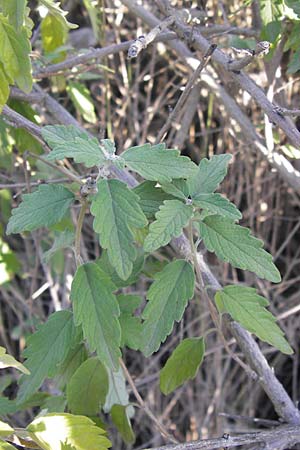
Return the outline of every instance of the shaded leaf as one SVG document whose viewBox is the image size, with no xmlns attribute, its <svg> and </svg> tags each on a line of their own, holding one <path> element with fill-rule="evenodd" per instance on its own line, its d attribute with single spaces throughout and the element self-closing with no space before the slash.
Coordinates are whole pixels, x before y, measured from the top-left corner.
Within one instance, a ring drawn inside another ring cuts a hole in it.
<svg viewBox="0 0 300 450">
<path fill-rule="evenodd" d="M 271 281 L 277 283 L 281 281 L 280 273 L 272 261 L 272 256 L 262 249 L 263 242 L 250 234 L 250 230 L 235 224 L 227 218 L 217 215 L 206 216 L 199 224 L 199 231 L 205 245 L 209 251 L 215 252 L 219 259 L 228 262 L 238 268 L 251 271 L 255 273 L 260 277 Z"/>
<path fill-rule="evenodd" d="M 67 248 L 72 246 L 73 245 L 75 236 L 74 233 L 68 230 L 66 230 L 59 233 L 57 233 L 54 240 L 52 247 L 43 254 L 43 260 L 47 263 L 48 263 L 54 254 L 59 250 Z"/>
<path fill-rule="evenodd" d="M 40 445 L 42 449 L 47 450 L 105 450 L 111 446 L 110 442 L 104 435 L 106 431 L 96 426 L 92 420 L 84 416 L 61 413 L 60 414 L 52 413 L 35 419 L 27 428 L 31 438 Z"/>
<path fill-rule="evenodd" d="M 137 350 L 139 349 L 141 343 L 142 329 L 141 318 L 133 315 L 135 309 L 137 309 L 140 305 L 142 301 L 141 297 L 134 295 L 118 295 L 117 297 L 121 313 L 119 318 L 121 329 L 121 347 L 126 346 L 132 349 Z"/>
<path fill-rule="evenodd" d="M 169 358 L 160 373 L 160 387 L 162 392 L 167 395 L 188 380 L 195 378 L 198 371 L 199 367 L 203 360 L 205 351 L 204 339 L 202 337 L 198 338 L 189 338 L 185 339 L 178 345 Z"/>
<path fill-rule="evenodd" d="M 193 213 L 193 207 L 178 200 L 166 200 L 155 215 L 156 219 L 149 227 L 149 233 L 144 242 L 144 248 L 146 252 L 151 252 L 162 246 L 168 244 L 173 237 L 177 237 L 181 234 L 182 230 L 187 224 Z"/>
<path fill-rule="evenodd" d="M 190 263 L 183 260 L 177 260 L 168 264 L 162 271 L 155 275 L 155 281 L 151 286 L 147 294 L 148 302 L 143 312 L 142 317 L 144 321 L 143 325 L 141 349 L 145 356 L 149 356 L 153 353 L 158 350 L 160 345 L 172 331 L 174 321 L 180 321 L 188 301 L 193 296 L 195 279 L 193 269 Z"/>
<path fill-rule="evenodd" d="M 145 145 L 130 148 L 122 153 L 122 157 L 125 161 L 125 164 L 132 170 L 138 173 L 147 180 L 167 182 L 174 178 L 186 178 L 193 175 L 197 171 L 197 167 L 188 157 L 180 156 L 180 151 L 173 149 L 165 149 L 165 144 L 160 144 L 152 146 L 149 144 L 143 144 Z"/>
<path fill-rule="evenodd" d="M 150 181 L 145 181 L 133 189 L 134 192 L 138 194 L 139 198 L 139 203 L 146 217 L 152 219 L 159 208 L 162 204 L 164 200 L 174 199 L 173 195 L 170 195 L 163 191 L 160 187 L 156 187 L 156 182 Z"/>
<path fill-rule="evenodd" d="M 0 438 L 0 450 L 15 450 L 16 448 L 16 447 L 5 441 L 2 441 Z"/>
<path fill-rule="evenodd" d="M 207 193 L 211 193 L 215 191 L 223 180 L 227 173 L 227 169 L 229 162 L 231 159 L 231 155 L 227 154 L 213 155 L 209 160 L 205 158 L 202 159 L 195 174 L 187 180 L 187 184 L 189 189 L 189 193 L 192 198 L 199 194 Z"/>
<path fill-rule="evenodd" d="M 133 228 L 142 228 L 147 225 L 147 220 L 140 207 L 138 201 L 138 196 L 123 183 L 117 180 L 103 180 L 98 183 L 98 193 L 92 198 L 91 211 L 95 218 L 93 224 L 94 230 L 99 233 L 101 246 L 108 251 L 108 256 L 111 264 L 116 270 L 121 279 L 126 280 L 132 272 L 133 268 L 133 261 L 135 261 L 137 253 L 134 244 Z"/>
<path fill-rule="evenodd" d="M 80 414 L 90 416 L 96 416 L 99 412 L 101 405 L 105 404 L 105 400 L 108 390 L 108 375 L 105 367 L 98 358 L 93 357 L 86 360 L 75 372 L 67 386 L 67 396 L 68 406 L 71 412 L 75 414 Z"/>
<path fill-rule="evenodd" d="M 118 404 L 112 406 L 111 413 L 111 417 L 114 424 L 120 433 L 122 437 L 126 443 L 130 444 L 134 443 L 135 439 L 135 436 L 131 426 L 130 420 L 127 414 L 127 407 L 123 405 L 116 405 Z"/>
<path fill-rule="evenodd" d="M 73 321 L 73 314 L 69 311 L 59 311 L 54 313 L 49 317 L 47 322 L 39 327 L 37 331 L 32 335 L 28 339 L 27 347 L 24 352 L 24 355 L 27 359 L 24 364 L 30 371 L 30 376 L 24 375 L 21 379 L 20 387 L 17 398 L 19 404 L 27 399 L 39 388 L 46 377 L 54 377 L 57 372 L 57 366 L 64 361 L 70 350 L 76 343 L 80 337 L 79 332 L 75 327 Z"/>
<path fill-rule="evenodd" d="M 28 194 L 24 194 L 22 197 L 22 203 L 16 208 L 12 209 L 12 215 L 8 223 L 7 230 L 7 234 L 18 233 L 25 231 L 31 231 L 41 227 L 47 227 L 60 221 L 66 213 L 74 199 L 74 194 L 61 185 L 55 185 L 41 185 L 35 192 Z"/>
<path fill-rule="evenodd" d="M 73 304 L 75 324 L 82 326 L 83 332 L 91 351 L 97 351 L 98 356 L 106 365 L 114 370 L 118 368 L 119 364 L 118 359 L 121 355 L 119 348 L 120 344 L 121 334 L 120 325 L 118 319 L 120 313 L 118 303 L 115 296 L 112 293 L 115 289 L 107 274 L 100 269 L 95 263 L 87 263 L 80 266 L 77 270 L 71 288 L 71 297 Z"/>
<path fill-rule="evenodd" d="M 277 348 L 282 352 L 286 354 L 292 354 L 293 350 L 284 337 L 284 334 L 276 323 L 276 319 L 265 307 L 269 305 L 268 300 L 257 294 L 256 289 L 252 288 L 232 285 L 224 288 L 216 293 L 215 298 L 218 309 L 221 313 L 225 312 L 229 313 L 234 320 L 239 323 L 250 332 L 253 333 L 263 341 Z"/>
</svg>

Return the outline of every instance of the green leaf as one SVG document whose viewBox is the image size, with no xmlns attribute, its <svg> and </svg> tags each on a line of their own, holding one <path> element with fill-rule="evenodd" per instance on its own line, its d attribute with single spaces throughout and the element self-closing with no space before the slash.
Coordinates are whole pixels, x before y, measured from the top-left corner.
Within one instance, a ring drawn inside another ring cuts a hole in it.
<svg viewBox="0 0 300 450">
<path fill-rule="evenodd" d="M 300 17 L 300 5 L 298 0 L 285 0 L 285 4 L 290 8 Z"/>
<path fill-rule="evenodd" d="M 149 356 L 159 349 L 160 345 L 172 331 L 174 321 L 180 321 L 188 301 L 194 295 L 194 285 L 195 281 L 194 272 L 191 264 L 183 260 L 177 260 L 170 263 L 160 272 L 156 274 L 154 283 L 151 286 L 147 294 L 148 303 L 142 314 L 144 321 L 143 327 L 141 349 L 145 356 Z"/>
<path fill-rule="evenodd" d="M 80 266 L 77 270 L 71 288 L 71 297 L 73 304 L 75 323 L 78 325 L 82 325 L 84 336 L 87 340 L 89 347 L 92 352 L 97 351 L 98 356 L 106 365 L 114 370 L 118 368 L 119 364 L 118 360 L 121 355 L 119 348 L 120 344 L 121 334 L 120 325 L 118 319 L 120 312 L 116 297 L 112 293 L 115 288 L 106 273 L 101 270 L 95 263 L 87 263 Z"/>
<path fill-rule="evenodd" d="M 0 450 L 15 450 L 16 448 L 16 447 L 7 442 L 0 440 Z"/>
<path fill-rule="evenodd" d="M 145 144 L 141 146 L 132 147 L 122 153 L 122 156 L 125 161 L 125 164 L 132 170 L 138 173 L 147 180 L 164 182 L 168 182 L 175 178 L 186 178 L 195 174 L 197 167 L 188 157 L 180 156 L 180 151 L 173 149 L 165 149 L 165 144 L 160 144 L 152 146 L 149 144 Z"/>
<path fill-rule="evenodd" d="M 199 367 L 203 360 L 205 351 L 205 345 L 203 337 L 199 338 L 189 338 L 185 339 L 178 345 L 169 358 L 160 373 L 160 387 L 162 392 L 167 395 L 188 380 L 195 378 L 198 371 Z"/>
<path fill-rule="evenodd" d="M 137 257 L 133 262 L 133 266 L 132 271 L 129 277 L 125 280 L 121 279 L 118 275 L 115 268 L 111 264 L 108 257 L 107 251 L 103 251 L 100 258 L 95 261 L 95 262 L 104 272 L 108 274 L 113 284 L 118 288 L 127 287 L 137 282 L 144 263 L 144 253 L 142 249 L 138 248 L 137 251 Z"/>
<path fill-rule="evenodd" d="M 63 362 L 57 366 L 57 370 L 58 374 L 55 378 L 55 382 L 59 389 L 64 390 L 69 381 L 75 372 L 80 366 L 87 358 L 87 351 L 83 342 L 81 342 L 73 348 L 72 348 Z"/>
<path fill-rule="evenodd" d="M 55 234 L 55 238 L 53 244 L 51 248 L 43 254 L 43 261 L 47 262 L 48 264 L 50 260 L 54 255 L 57 251 L 70 247 L 73 245 L 75 236 L 74 237 L 74 233 L 68 230 L 66 230 Z"/>
<path fill-rule="evenodd" d="M 276 21 L 280 20 L 283 10 L 284 7 L 283 0 L 260 0 L 260 12 L 262 20 L 264 25 L 266 25 L 270 22 Z"/>
<path fill-rule="evenodd" d="M 32 439 L 40 445 L 42 449 L 47 450 L 105 450 L 111 446 L 110 442 L 104 435 L 105 431 L 95 425 L 93 421 L 87 417 L 65 413 L 58 414 L 52 413 L 35 419 L 27 428 Z"/>
<path fill-rule="evenodd" d="M 30 374 L 30 373 L 26 367 L 15 359 L 13 356 L 6 354 L 6 350 L 5 348 L 0 346 L 0 369 L 3 369 L 9 367 L 13 367 L 25 374 Z"/>
<path fill-rule="evenodd" d="M 138 308 L 142 301 L 141 297 L 134 295 L 118 295 L 117 297 L 121 313 L 119 318 L 121 329 L 121 347 L 126 346 L 134 350 L 138 350 L 140 346 L 142 333 L 142 328 L 141 319 L 133 315 L 134 310 Z"/>
<path fill-rule="evenodd" d="M 4 397 L 0 396 L 0 416 L 3 416 L 7 414 L 13 414 L 19 409 L 17 405 L 15 400 L 10 400 L 6 397 Z"/>
<path fill-rule="evenodd" d="M 30 42 L 27 36 L 27 34 L 25 27 L 18 31 L 10 24 L 7 18 L 0 14 L 0 60 L 7 79 L 12 84 L 15 80 L 20 89 L 27 93 L 31 91 L 32 87 L 31 64 L 29 56 L 31 49 Z"/>
<path fill-rule="evenodd" d="M 45 399 L 41 406 L 41 409 L 46 410 L 47 413 L 63 413 L 65 410 L 67 402 L 65 396 L 63 395 L 58 395 L 54 396 L 51 396 Z"/>
<path fill-rule="evenodd" d="M 93 228 L 100 236 L 100 242 L 102 247 L 108 251 L 108 256 L 111 264 L 116 270 L 121 279 L 126 280 L 132 272 L 133 268 L 133 262 L 136 258 L 137 253 L 134 244 L 133 228 L 142 228 L 147 225 L 147 220 L 140 207 L 138 201 L 138 196 L 133 192 L 123 183 L 117 180 L 103 180 L 98 182 L 98 193 L 93 197 L 90 211 L 94 216 Z"/>
<path fill-rule="evenodd" d="M 4 15 L 8 17 L 10 24 L 17 30 L 15 31 L 19 31 L 22 26 L 24 22 L 25 16 L 25 8 L 27 1 L 28 0 L 2 0 L 1 3 L 1 8 Z"/>
<path fill-rule="evenodd" d="M 0 113 L 2 110 L 2 108 L 6 103 L 8 99 L 10 90 L 9 87 L 9 81 L 6 75 L 0 60 L 0 83 L 1 87 L 0 92 Z"/>
<path fill-rule="evenodd" d="M 18 233 L 25 231 L 31 231 L 41 227 L 48 227 L 60 221 L 66 213 L 74 199 L 74 194 L 61 185 L 55 185 L 40 185 L 36 191 L 22 196 L 22 203 L 16 208 L 12 209 L 12 215 L 8 223 L 7 230 L 7 234 Z"/>
<path fill-rule="evenodd" d="M 139 203 L 145 215 L 148 219 L 152 219 L 155 215 L 163 201 L 166 200 L 174 199 L 173 195 L 170 195 L 163 191 L 160 187 L 156 187 L 156 182 L 149 181 L 145 181 L 132 190 L 139 196 Z"/>
<path fill-rule="evenodd" d="M 109 389 L 103 409 L 105 413 L 109 412 L 114 404 L 120 404 L 126 406 L 129 404 L 129 395 L 126 388 L 126 382 L 123 371 L 121 367 L 119 367 L 118 371 L 113 371 L 110 369 L 108 369 L 109 383 Z"/>
<path fill-rule="evenodd" d="M 57 372 L 57 366 L 64 361 L 71 349 L 79 338 L 79 333 L 74 326 L 73 319 L 73 314 L 69 311 L 59 311 L 52 314 L 46 323 L 40 326 L 36 332 L 28 338 L 28 342 L 27 347 L 24 352 L 24 355 L 27 359 L 24 364 L 31 372 L 30 376 L 24 375 L 21 380 L 21 383 L 17 398 L 19 403 L 23 402 L 40 387 L 43 381 L 47 377 L 54 377 Z"/>
<path fill-rule="evenodd" d="M 119 405 L 117 404 L 112 406 L 111 413 L 111 417 L 114 424 L 120 433 L 122 437 L 126 443 L 130 444 L 134 443 L 135 439 L 135 436 L 131 426 L 130 420 L 127 413 L 127 407 L 123 405 Z"/>
<path fill-rule="evenodd" d="M 144 248 L 146 252 L 151 252 L 162 246 L 168 244 L 173 237 L 177 237 L 181 234 L 183 227 L 185 227 L 193 214 L 193 207 L 178 200 L 166 200 L 155 215 L 156 219 L 149 227 L 149 233 L 144 242 Z"/>
<path fill-rule="evenodd" d="M 66 30 L 67 31 L 70 29 L 74 29 L 78 27 L 78 25 L 71 23 L 67 21 L 66 16 L 68 13 L 64 11 L 60 8 L 60 2 L 56 2 L 52 0 L 39 0 L 39 3 L 45 7 L 48 11 L 48 13 L 52 14 L 53 15 L 59 20 Z"/>
<path fill-rule="evenodd" d="M 199 231 L 205 245 L 209 251 L 214 252 L 222 260 L 230 263 L 235 267 L 253 272 L 262 278 L 277 283 L 281 281 L 280 273 L 272 261 L 272 256 L 262 249 L 263 243 L 262 241 L 252 236 L 249 229 L 240 226 L 233 223 L 227 218 L 216 215 L 208 216 L 199 223 Z"/>
<path fill-rule="evenodd" d="M 270 344 L 286 354 L 292 354 L 293 350 L 284 337 L 284 334 L 276 323 L 276 319 L 265 307 L 269 305 L 268 300 L 256 293 L 256 289 L 252 288 L 232 285 L 224 288 L 216 293 L 215 298 L 218 309 L 221 313 L 225 312 L 229 313 L 234 320 L 239 323 L 250 332 L 255 334 L 261 340 Z"/>
<path fill-rule="evenodd" d="M 189 195 L 189 191 L 188 186 L 186 180 L 182 179 L 176 179 L 171 182 L 169 182 L 161 183 L 162 190 L 169 194 L 182 200 L 186 201 Z"/>
<path fill-rule="evenodd" d="M 0 436 L 2 437 L 12 435 L 10 434 L 14 433 L 14 429 L 10 427 L 7 423 L 0 421 Z"/>
<path fill-rule="evenodd" d="M 67 91 L 76 109 L 88 123 L 95 124 L 97 121 L 97 119 L 94 106 L 90 92 L 86 86 L 82 83 L 69 81 L 68 84 Z"/>
<path fill-rule="evenodd" d="M 69 145 L 73 145 L 73 143 L 77 137 L 86 140 L 90 139 L 86 132 L 72 125 L 64 126 L 66 125 L 51 125 L 47 126 L 43 126 L 41 130 L 42 136 L 52 150 L 58 146 L 63 145 L 69 143 Z"/>
<path fill-rule="evenodd" d="M 187 184 L 189 189 L 190 196 L 193 198 L 199 194 L 207 193 L 211 193 L 215 191 L 223 180 L 227 173 L 227 169 L 229 162 L 231 159 L 231 155 L 227 154 L 220 155 L 215 155 L 210 158 L 210 160 L 203 158 L 200 162 L 197 172 L 191 177 L 187 180 Z"/>
<path fill-rule="evenodd" d="M 293 55 L 288 64 L 288 68 L 287 73 L 289 74 L 293 74 L 299 71 L 300 71 L 300 47 Z"/>
<path fill-rule="evenodd" d="M 75 372 L 67 386 L 67 396 L 68 406 L 71 412 L 75 414 L 91 416 L 96 416 L 99 412 L 101 405 L 104 405 L 106 396 L 108 391 L 108 375 L 105 367 L 98 358 L 93 357 L 86 360 Z"/>
<path fill-rule="evenodd" d="M 196 195 L 193 199 L 193 204 L 214 214 L 217 214 L 228 218 L 235 221 L 241 219 L 242 215 L 240 211 L 236 208 L 236 206 L 227 199 L 221 195 L 216 193 L 212 193 L 210 194 L 200 194 Z"/>
</svg>

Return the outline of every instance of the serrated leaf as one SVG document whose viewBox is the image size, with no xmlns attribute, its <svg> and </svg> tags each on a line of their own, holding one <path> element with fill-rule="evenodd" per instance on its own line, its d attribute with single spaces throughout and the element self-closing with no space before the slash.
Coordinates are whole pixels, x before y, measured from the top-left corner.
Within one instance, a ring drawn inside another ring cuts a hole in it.
<svg viewBox="0 0 300 450">
<path fill-rule="evenodd" d="M 193 296 L 195 279 L 193 268 L 189 262 L 182 260 L 177 260 L 168 264 L 162 271 L 155 275 L 155 281 L 151 286 L 147 294 L 148 303 L 142 314 L 144 320 L 142 334 L 141 349 L 145 356 L 149 356 L 153 353 L 158 350 L 160 345 L 172 331 L 174 321 L 180 321 L 188 301 Z"/>
<path fill-rule="evenodd" d="M 74 194 L 61 185 L 55 185 L 41 185 L 35 192 L 28 194 L 24 194 L 22 197 L 22 203 L 16 208 L 12 209 L 12 215 L 8 223 L 7 230 L 7 234 L 18 233 L 25 231 L 31 231 L 41 227 L 48 227 L 60 221 L 66 213 L 74 199 Z"/>
<path fill-rule="evenodd" d="M 87 122 L 94 124 L 98 121 L 96 116 L 95 109 L 89 89 L 83 84 L 78 82 L 68 81 L 67 91 L 76 109 L 82 116 Z"/>
<path fill-rule="evenodd" d="M 63 145 L 69 142 L 70 146 L 72 143 L 77 137 L 87 140 L 89 139 L 88 134 L 84 131 L 72 125 L 64 126 L 66 125 L 51 125 L 47 126 L 43 126 L 41 130 L 42 136 L 52 150 L 59 145 Z"/>
<path fill-rule="evenodd" d="M 209 194 L 199 194 L 193 197 L 193 204 L 214 214 L 217 214 L 228 218 L 235 221 L 241 219 L 242 215 L 240 211 L 236 208 L 236 206 L 227 199 L 221 195 L 216 193 Z"/>
<path fill-rule="evenodd" d="M 121 154 L 125 162 L 125 164 L 132 170 L 138 173 L 147 180 L 153 181 L 168 182 L 175 178 L 186 178 L 193 175 L 197 171 L 197 167 L 188 157 L 180 156 L 180 151 L 173 149 L 165 149 L 165 144 L 160 144 L 152 146 L 149 144 L 143 144 L 145 145 L 130 148 Z"/>
<path fill-rule="evenodd" d="M 48 263 L 54 254 L 58 251 L 72 246 L 73 245 L 75 236 L 74 233 L 68 230 L 65 230 L 60 233 L 56 233 L 54 241 L 52 247 L 43 254 L 43 260 L 47 263 Z"/>
<path fill-rule="evenodd" d="M 75 372 L 67 386 L 67 396 L 68 406 L 71 413 L 92 416 L 96 416 L 99 412 L 101 405 L 105 404 L 105 400 L 108 390 L 108 375 L 105 367 L 98 358 L 93 357 L 86 360 Z"/>
<path fill-rule="evenodd" d="M 198 371 L 199 367 L 203 360 L 205 351 L 205 345 L 204 340 L 201 336 L 200 338 L 188 338 L 183 340 L 172 353 L 160 373 L 160 390 L 166 395 L 174 390 L 188 380 L 195 378 Z"/>
<path fill-rule="evenodd" d="M 175 179 L 170 182 L 161 183 L 161 187 L 163 191 L 175 197 L 185 201 L 188 197 L 189 195 L 189 191 L 187 183 L 187 181 L 183 179 Z"/>
<path fill-rule="evenodd" d="M 235 267 L 256 273 L 259 277 L 277 283 L 281 281 L 280 273 L 272 261 L 272 257 L 269 253 L 262 249 L 263 243 L 262 241 L 252 236 L 249 229 L 240 226 L 233 223 L 229 219 L 216 215 L 208 216 L 199 223 L 199 231 L 205 245 L 209 251 L 214 252 L 222 260 L 230 263 Z"/>
<path fill-rule="evenodd" d="M 43 450 L 105 450 L 111 446 L 110 442 L 104 435 L 106 431 L 96 426 L 92 420 L 84 416 L 61 413 L 60 414 L 52 413 L 35 419 L 27 428 L 31 438 L 40 445 Z"/>
<path fill-rule="evenodd" d="M 67 356 L 69 351 L 76 343 L 80 337 L 79 330 L 76 330 L 73 321 L 73 314 L 69 311 L 59 311 L 54 313 L 49 317 L 47 322 L 39 327 L 37 331 L 32 335 L 28 339 L 27 347 L 24 352 L 24 355 L 27 359 L 24 364 L 31 372 L 30 376 L 24 375 L 21 379 L 21 383 L 17 398 L 19 403 L 23 402 L 40 387 L 43 381 L 47 377 L 54 377 L 57 372 L 57 366 L 62 363 Z"/>
<path fill-rule="evenodd" d="M 129 277 L 125 280 L 121 279 L 118 275 L 115 268 L 111 264 L 108 257 L 107 251 L 103 251 L 100 258 L 95 261 L 95 262 L 104 272 L 108 274 L 113 284 L 118 288 L 126 287 L 131 285 L 137 282 L 140 273 L 143 267 L 144 261 L 144 254 L 143 249 L 137 248 L 137 257 L 133 262 L 133 266 L 132 271 Z"/>
<path fill-rule="evenodd" d="M 201 160 L 196 173 L 186 181 L 188 186 L 190 195 L 193 199 L 197 194 L 210 193 L 215 191 L 223 180 L 227 173 L 227 169 L 229 162 L 231 159 L 231 155 L 227 154 L 220 155 L 216 155 L 212 156 L 209 160 L 205 158 Z"/>
<path fill-rule="evenodd" d="M 60 8 L 60 2 L 56 2 L 52 0 L 39 0 L 39 3 L 48 9 L 48 12 L 53 15 L 59 20 L 66 30 L 67 31 L 70 29 L 74 29 L 78 27 L 78 25 L 71 23 L 66 19 L 66 14 L 67 16 L 68 12 L 64 11 Z"/>
<path fill-rule="evenodd" d="M 134 316 L 134 310 L 138 308 L 142 301 L 141 297 L 134 295 L 124 295 L 122 294 L 117 296 L 118 301 L 121 313 L 119 318 L 121 329 L 121 347 L 126 346 L 134 350 L 138 350 L 140 346 L 142 333 L 142 325 L 140 317 Z"/>
<path fill-rule="evenodd" d="M 10 434 L 14 433 L 14 429 L 10 427 L 7 423 L 0 421 L 0 436 L 2 437 L 12 435 Z"/>
<path fill-rule="evenodd" d="M 11 367 L 15 368 L 25 374 L 29 374 L 30 373 L 28 369 L 22 364 L 16 360 L 13 356 L 6 354 L 6 350 L 5 348 L 0 346 L 0 369 L 5 369 L 3 368 Z"/>
<path fill-rule="evenodd" d="M 166 200 L 155 215 L 156 219 L 149 227 L 149 233 L 144 242 L 144 248 L 146 252 L 151 252 L 164 245 L 168 244 L 173 237 L 177 237 L 181 234 L 183 227 L 185 227 L 193 214 L 193 207 L 178 200 Z"/>
<path fill-rule="evenodd" d="M 121 355 L 119 348 L 120 344 L 121 334 L 120 325 L 118 319 L 120 313 L 118 303 L 116 297 L 112 293 L 115 289 L 107 274 L 100 269 L 95 263 L 87 263 L 80 266 L 77 270 L 72 283 L 71 292 L 71 299 L 73 303 L 74 315 L 75 323 L 82 326 L 83 332 L 91 351 L 96 351 L 100 359 L 109 367 L 114 370 L 118 368 L 119 364 L 118 360 Z"/>
<path fill-rule="evenodd" d="M 170 195 L 165 192 L 159 187 L 156 186 L 156 182 L 149 181 L 145 181 L 132 190 L 139 196 L 139 203 L 146 217 L 149 219 L 153 218 L 155 214 L 159 209 L 159 206 L 162 205 L 163 201 L 166 200 L 174 199 L 173 195 Z"/>
<path fill-rule="evenodd" d="M 23 28 L 18 31 L 10 24 L 7 17 L 0 13 L 0 60 L 7 79 L 12 84 L 15 80 L 20 89 L 27 93 L 31 91 L 32 86 L 31 65 L 29 54 L 31 50 L 30 42 L 27 36 L 26 28 Z"/>
<path fill-rule="evenodd" d="M 118 404 L 112 406 L 111 413 L 111 417 L 114 424 L 120 433 L 122 437 L 126 443 L 130 444 L 134 443 L 135 439 L 135 436 L 131 426 L 130 420 L 127 413 L 127 407 L 123 405 L 116 405 Z"/>
<path fill-rule="evenodd" d="M 225 312 L 229 313 L 234 320 L 239 323 L 250 332 L 255 334 L 261 340 L 270 344 L 286 354 L 292 354 L 293 350 L 284 337 L 284 334 L 276 323 L 276 319 L 265 307 L 269 305 L 268 300 L 256 293 L 256 289 L 247 287 L 237 286 L 227 286 L 216 293 L 215 298 L 218 309 L 221 313 Z"/>
<path fill-rule="evenodd" d="M 17 31 L 20 29 L 24 22 L 25 16 L 25 9 L 27 1 L 28 0 L 2 0 L 1 3 L 1 8 L 4 15 L 9 17 L 8 18 L 10 23 Z"/>
<path fill-rule="evenodd" d="M 107 249 L 110 262 L 117 272 L 120 277 L 125 280 L 129 277 L 133 269 L 133 262 L 136 258 L 137 253 L 134 244 L 133 228 L 142 228 L 147 225 L 147 220 L 138 202 L 138 196 L 133 192 L 123 183 L 117 180 L 103 180 L 98 182 L 98 193 L 93 197 L 91 207 L 91 212 L 95 218 L 93 224 L 93 228 L 100 236 L 100 243 L 103 248 Z"/>
</svg>

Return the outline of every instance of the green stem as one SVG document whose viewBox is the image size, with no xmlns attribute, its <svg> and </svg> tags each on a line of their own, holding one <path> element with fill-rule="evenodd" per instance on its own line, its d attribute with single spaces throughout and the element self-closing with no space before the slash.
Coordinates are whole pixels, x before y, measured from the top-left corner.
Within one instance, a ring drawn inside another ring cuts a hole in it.
<svg viewBox="0 0 300 450">
<path fill-rule="evenodd" d="M 84 263 L 83 262 L 83 261 L 80 254 L 80 247 L 81 233 L 84 219 L 86 211 L 88 205 L 88 201 L 85 197 L 83 200 L 82 198 L 82 204 L 78 218 L 76 230 L 75 241 L 75 255 L 76 263 L 77 267 Z"/>
</svg>

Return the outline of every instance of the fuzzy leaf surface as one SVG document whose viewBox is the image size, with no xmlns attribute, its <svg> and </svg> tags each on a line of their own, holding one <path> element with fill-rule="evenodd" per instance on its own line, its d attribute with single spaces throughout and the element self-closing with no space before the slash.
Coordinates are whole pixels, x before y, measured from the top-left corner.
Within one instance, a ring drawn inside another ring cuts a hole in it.
<svg viewBox="0 0 300 450">
<path fill-rule="evenodd" d="M 87 417 L 79 415 L 74 415 L 66 413 L 51 413 L 37 418 L 28 425 L 27 430 L 34 441 L 39 444 L 42 449 L 47 450 L 105 450 L 111 446 L 110 441 L 103 435 L 105 431 L 95 425 L 93 421 Z"/>
<path fill-rule="evenodd" d="M 178 345 L 169 358 L 160 373 L 160 387 L 162 392 L 167 395 L 188 380 L 195 378 L 200 365 L 204 359 L 205 347 L 204 340 L 201 336 L 200 338 L 189 338 L 185 339 Z"/>
<path fill-rule="evenodd" d="M 68 142 L 71 146 L 73 142 L 77 137 L 87 140 L 89 139 L 88 134 L 84 131 L 78 128 L 73 125 L 50 125 L 42 127 L 41 133 L 44 139 L 52 150 L 57 146 L 67 144 Z"/>
<path fill-rule="evenodd" d="M 120 277 L 125 280 L 129 277 L 133 269 L 133 263 L 136 259 L 137 253 L 134 243 L 133 228 L 142 228 L 147 225 L 147 220 L 139 204 L 139 197 L 133 192 L 123 183 L 115 179 L 113 180 L 101 180 L 98 184 L 98 192 L 93 198 L 91 206 L 91 212 L 94 217 L 93 228 L 100 236 L 100 243 L 103 248 L 107 249 L 110 262 L 117 272 Z"/>
<path fill-rule="evenodd" d="M 149 227 L 149 233 L 144 242 L 144 248 L 146 252 L 151 252 L 162 246 L 168 244 L 173 237 L 177 237 L 181 234 L 182 230 L 187 224 L 193 213 L 193 207 L 186 204 L 179 200 L 166 200 L 155 215 L 156 219 Z"/>
<path fill-rule="evenodd" d="M 95 263 L 87 263 L 80 266 L 77 270 L 72 283 L 71 292 L 71 299 L 73 303 L 74 315 L 75 323 L 82 326 L 84 336 L 88 343 L 91 352 L 96 351 L 101 361 L 114 370 L 119 367 L 118 358 L 122 355 L 119 349 L 121 337 L 120 325 L 118 319 L 120 312 L 117 300 L 113 292 L 115 288 L 107 274 L 100 269 Z"/>
<path fill-rule="evenodd" d="M 48 227 L 60 221 L 66 213 L 74 199 L 74 194 L 61 185 L 53 185 L 41 185 L 35 192 L 23 195 L 21 204 L 12 210 L 12 215 L 9 220 L 7 228 L 7 234 L 18 233 L 25 231 L 31 231 L 41 227 Z"/>
<path fill-rule="evenodd" d="M 29 376 L 25 375 L 22 377 L 17 399 L 19 403 L 23 402 L 39 388 L 46 377 L 54 377 L 58 370 L 57 366 L 62 363 L 67 356 L 71 348 L 75 345 L 79 338 L 79 334 L 74 325 L 73 318 L 73 314 L 69 311 L 57 311 L 51 315 L 46 323 L 40 326 L 36 332 L 28 338 L 28 342 L 27 347 L 24 352 L 24 356 L 27 358 L 24 364 L 29 370 L 31 374 Z"/>
<path fill-rule="evenodd" d="M 294 352 L 284 337 L 284 334 L 276 323 L 276 319 L 265 307 L 269 305 L 268 300 L 257 294 L 256 289 L 252 288 L 232 285 L 224 288 L 216 293 L 215 298 L 218 309 L 221 313 L 226 312 L 230 314 L 232 318 L 250 332 L 255 334 L 261 340 L 280 350 L 282 353 L 289 354 Z"/>
<path fill-rule="evenodd" d="M 174 149 L 166 149 L 164 144 L 160 144 L 151 146 L 150 144 L 143 144 L 145 145 L 130 148 L 122 153 L 122 157 L 125 161 L 125 164 L 132 170 L 138 173 L 147 180 L 164 182 L 168 182 L 175 178 L 186 178 L 195 174 L 197 170 L 197 166 L 187 157 L 181 156 L 179 151 Z"/>
<path fill-rule="evenodd" d="M 101 405 L 104 405 L 106 396 L 108 391 L 108 375 L 105 367 L 98 358 L 93 357 L 86 360 L 75 372 L 67 386 L 67 396 L 68 406 L 72 414 L 80 414 L 88 416 L 96 416 L 99 412 Z"/>
<path fill-rule="evenodd" d="M 211 193 L 209 194 L 200 194 L 196 195 L 193 199 L 193 204 L 214 214 L 217 214 L 228 218 L 234 221 L 238 220 L 242 218 L 241 212 L 237 209 L 235 205 L 228 200 L 228 199 L 217 193 Z"/>
<path fill-rule="evenodd" d="M 222 260 L 230 263 L 235 267 L 253 272 L 262 278 L 277 283 L 281 281 L 281 277 L 279 272 L 272 260 L 272 256 L 262 248 L 263 242 L 251 235 L 249 229 L 235 224 L 227 218 L 216 215 L 206 216 L 199 224 L 199 231 L 205 245 L 208 250 L 215 253 Z"/>
<path fill-rule="evenodd" d="M 174 321 L 180 321 L 186 307 L 188 300 L 192 298 L 194 291 L 194 283 L 195 281 L 194 272 L 191 264 L 183 260 L 177 260 L 170 263 L 160 272 L 155 275 L 155 281 L 151 286 L 147 294 L 148 302 L 143 312 L 142 317 L 144 320 L 142 334 L 141 350 L 147 357 L 159 349 L 160 345 L 172 331 Z"/>
<path fill-rule="evenodd" d="M 223 154 L 221 155 L 216 155 L 212 156 L 209 160 L 205 158 L 201 160 L 199 165 L 195 174 L 187 180 L 187 184 L 189 189 L 189 195 L 193 198 L 198 194 L 209 193 L 213 193 L 217 189 L 219 185 L 223 180 L 227 173 L 228 164 L 232 156 L 228 154 Z"/>
</svg>

